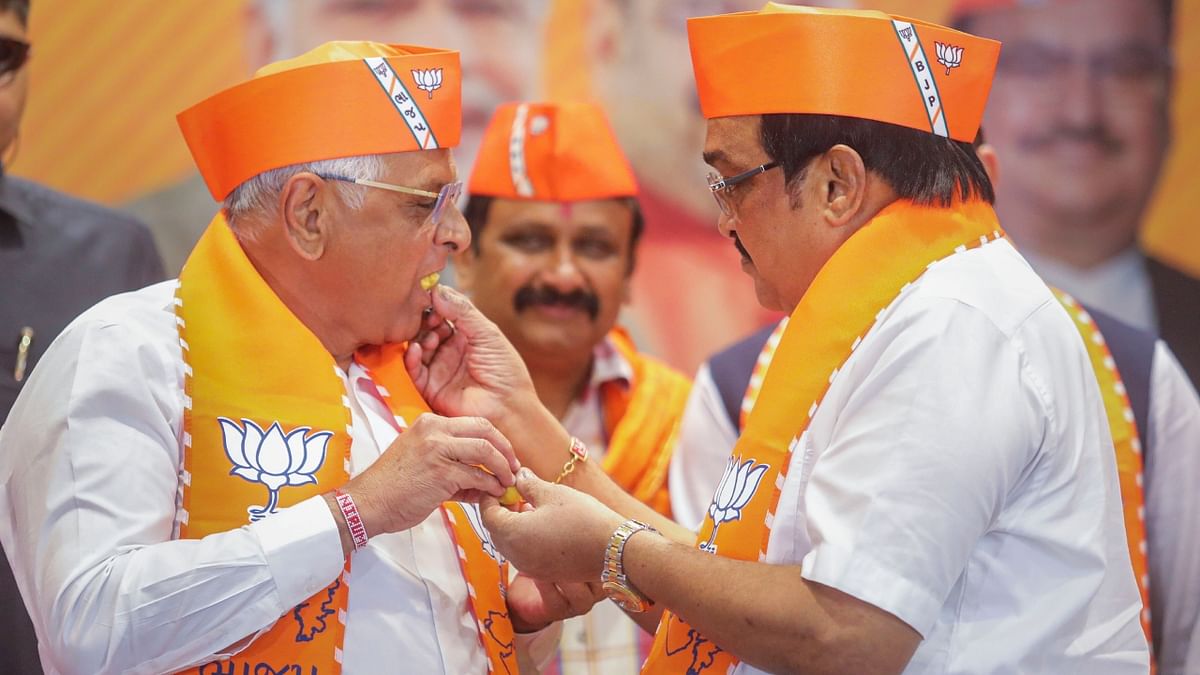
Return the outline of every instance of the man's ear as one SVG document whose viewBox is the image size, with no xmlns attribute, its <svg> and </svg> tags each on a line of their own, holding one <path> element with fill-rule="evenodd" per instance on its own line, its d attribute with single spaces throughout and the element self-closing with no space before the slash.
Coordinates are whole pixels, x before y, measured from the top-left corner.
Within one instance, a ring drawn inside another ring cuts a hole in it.
<svg viewBox="0 0 1200 675">
<path fill-rule="evenodd" d="M 997 154 L 994 147 L 987 143 L 981 143 L 975 150 L 977 156 L 983 165 L 993 186 L 994 191 L 999 182 L 1000 174 L 1000 169 Z"/>
<path fill-rule="evenodd" d="M 817 160 L 822 180 L 814 185 L 822 189 L 821 204 L 825 219 L 831 226 L 840 227 L 855 222 L 865 202 L 867 190 L 867 173 L 861 155 L 854 149 L 843 144 L 837 144 L 827 151 Z"/>
<path fill-rule="evenodd" d="M 281 192 L 279 200 L 281 219 L 288 243 L 296 253 L 306 260 L 315 261 L 324 256 L 329 234 L 329 219 L 327 211 L 334 189 L 325 181 L 313 173 L 301 172 L 288 179 Z"/>
</svg>

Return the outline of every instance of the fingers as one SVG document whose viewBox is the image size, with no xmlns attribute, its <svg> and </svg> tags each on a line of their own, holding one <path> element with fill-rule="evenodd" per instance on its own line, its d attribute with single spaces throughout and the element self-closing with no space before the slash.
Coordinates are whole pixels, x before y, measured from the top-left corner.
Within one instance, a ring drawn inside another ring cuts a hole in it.
<svg viewBox="0 0 1200 675">
<path fill-rule="evenodd" d="M 470 463 L 483 464 L 507 485 L 513 485 L 515 478 L 514 474 L 521 467 L 509 440 L 484 417 L 457 417 L 445 419 L 444 431 L 455 437 L 479 439 L 486 441 L 487 445 L 498 453 L 503 461 L 498 467 L 488 462 L 495 462 L 494 456 L 487 452 L 469 457 L 455 457 L 460 461 Z M 472 445 L 477 451 L 486 449 Z"/>
<path fill-rule="evenodd" d="M 483 523 L 496 542 L 506 541 L 506 534 L 514 523 L 514 519 L 519 515 L 500 504 L 497 498 L 484 494 L 479 501 L 480 511 Z"/>
<path fill-rule="evenodd" d="M 586 613 L 597 602 L 597 598 L 587 583 L 559 583 L 555 586 L 569 608 L 570 616 L 576 616 Z"/>
<path fill-rule="evenodd" d="M 461 464 L 450 469 L 451 477 L 457 487 L 456 493 L 475 491 L 477 493 L 482 493 L 498 498 L 503 492 L 505 488 L 500 483 L 496 476 L 476 466 Z"/>
<path fill-rule="evenodd" d="M 516 475 L 516 486 L 525 501 L 535 508 L 544 503 L 556 489 L 568 489 L 539 479 L 529 468 L 521 468 Z"/>
</svg>

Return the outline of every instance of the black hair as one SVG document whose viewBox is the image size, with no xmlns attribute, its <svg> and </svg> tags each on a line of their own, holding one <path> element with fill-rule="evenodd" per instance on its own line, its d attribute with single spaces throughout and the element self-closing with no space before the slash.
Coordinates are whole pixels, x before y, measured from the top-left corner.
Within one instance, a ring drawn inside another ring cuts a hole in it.
<svg viewBox="0 0 1200 675">
<path fill-rule="evenodd" d="M 959 199 L 977 198 L 994 203 L 994 191 L 985 169 L 970 144 L 918 130 L 882 122 L 841 116 L 810 114 L 763 114 L 759 138 L 766 153 L 780 165 L 789 186 L 803 177 L 806 166 L 815 157 L 841 143 L 852 148 L 861 156 L 866 169 L 882 177 L 900 197 L 924 205 L 947 206 Z"/>
<path fill-rule="evenodd" d="M 17 18 L 24 29 L 28 26 L 28 19 L 30 8 L 30 0 L 0 0 L 0 11 L 13 13 Z"/>
<path fill-rule="evenodd" d="M 476 255 L 480 254 L 480 236 L 488 220 L 491 207 L 495 197 L 487 195 L 469 195 L 462 213 L 469 226 L 472 237 L 471 246 Z M 636 250 L 644 229 L 644 217 L 638 200 L 633 197 L 618 197 L 614 200 L 627 206 L 631 211 L 632 216 L 629 249 L 629 263 L 627 273 L 633 272 L 636 256 Z"/>
</svg>

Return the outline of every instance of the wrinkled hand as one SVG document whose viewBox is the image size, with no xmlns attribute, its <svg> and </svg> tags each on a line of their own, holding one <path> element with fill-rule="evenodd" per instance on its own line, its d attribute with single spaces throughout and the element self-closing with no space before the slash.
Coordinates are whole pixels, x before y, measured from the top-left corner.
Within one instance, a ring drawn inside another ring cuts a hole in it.
<svg viewBox="0 0 1200 675">
<path fill-rule="evenodd" d="M 591 496 L 568 487 L 543 481 L 526 468 L 517 473 L 517 488 L 532 509 L 514 512 L 503 506 L 495 498 L 485 497 L 480 500 L 482 518 L 497 548 L 523 573 L 544 581 L 563 582 L 596 582 L 600 580 L 605 550 L 614 531 L 625 519 Z"/>
<path fill-rule="evenodd" d="M 509 585 L 507 603 L 514 630 L 519 633 L 531 633 L 542 629 L 554 622 L 585 614 L 598 602 L 606 598 L 600 582 L 580 583 L 554 583 L 535 579 L 520 572 Z"/>
<path fill-rule="evenodd" d="M 514 484 L 514 473 L 519 467 L 510 443 L 489 421 L 476 417 L 449 418 L 427 413 L 418 417 L 369 468 L 349 481 L 343 489 L 353 498 L 369 535 L 403 531 L 421 522 L 445 501 L 480 501 L 486 494 L 498 498 L 508 486 Z"/>
<path fill-rule="evenodd" d="M 528 371 L 520 356 L 496 326 L 476 309 L 465 296 L 444 286 L 438 286 L 432 294 L 434 311 L 425 319 L 422 331 L 409 345 L 405 358 L 405 365 L 419 393 L 434 410 L 445 415 L 474 415 L 496 420 L 506 412 L 506 407 L 521 396 L 536 398 Z"/>
</svg>

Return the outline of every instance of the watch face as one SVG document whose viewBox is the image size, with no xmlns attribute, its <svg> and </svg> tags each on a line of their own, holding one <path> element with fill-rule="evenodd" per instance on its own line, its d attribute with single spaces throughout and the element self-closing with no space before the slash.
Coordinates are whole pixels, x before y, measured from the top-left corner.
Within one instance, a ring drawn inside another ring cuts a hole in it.
<svg viewBox="0 0 1200 675">
<path fill-rule="evenodd" d="M 648 606 L 646 601 L 633 591 L 617 582 L 613 581 L 605 581 L 602 586 L 608 598 L 624 610 L 630 612 L 639 613 L 645 611 Z"/>
</svg>

